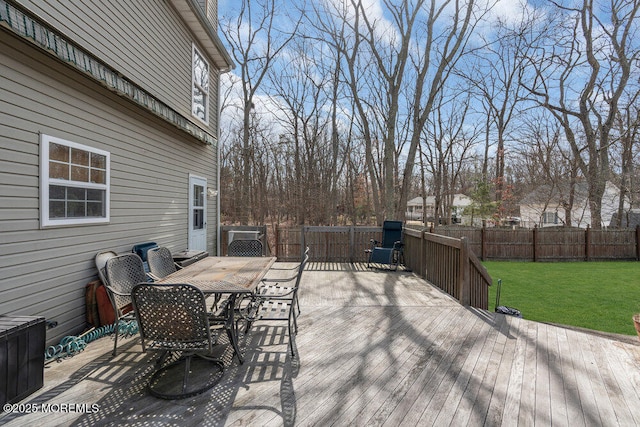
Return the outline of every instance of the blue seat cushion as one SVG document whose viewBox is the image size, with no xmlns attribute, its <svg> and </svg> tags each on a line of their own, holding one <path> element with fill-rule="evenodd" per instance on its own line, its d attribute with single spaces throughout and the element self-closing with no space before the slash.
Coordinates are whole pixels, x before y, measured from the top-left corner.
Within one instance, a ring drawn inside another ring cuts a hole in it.
<svg viewBox="0 0 640 427">
<path fill-rule="evenodd" d="M 370 262 L 386 264 L 392 264 L 392 257 L 394 250 L 393 248 L 387 248 L 375 247 L 371 253 Z"/>
</svg>

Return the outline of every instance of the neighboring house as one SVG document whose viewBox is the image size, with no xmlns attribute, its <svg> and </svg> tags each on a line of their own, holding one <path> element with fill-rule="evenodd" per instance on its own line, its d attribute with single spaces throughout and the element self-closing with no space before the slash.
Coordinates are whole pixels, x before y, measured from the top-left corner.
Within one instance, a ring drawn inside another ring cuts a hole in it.
<svg viewBox="0 0 640 427">
<path fill-rule="evenodd" d="M 200 248 L 216 255 L 218 235 L 218 98 L 219 76 L 233 65 L 217 35 L 217 0 L 116 0 L 110 1 L 0 0 L 0 225 L 0 314 L 42 316 L 58 324 L 47 332 L 47 344 L 57 343 L 64 335 L 77 334 L 85 328 L 85 284 L 97 278 L 93 257 L 99 249 L 129 252 L 134 244 L 152 240 L 175 251 Z"/>
<path fill-rule="evenodd" d="M 535 225 L 540 227 L 561 226 L 566 225 L 565 203 L 569 197 L 569 187 L 567 183 L 554 186 L 545 185 L 526 195 L 520 203 L 521 226 L 531 228 Z M 585 228 L 591 224 L 591 212 L 588 201 L 588 188 L 586 182 L 582 181 L 575 184 L 573 207 L 571 214 L 571 226 Z M 601 215 L 603 222 L 602 227 L 609 226 L 609 220 L 618 209 L 619 197 L 619 188 L 607 181 L 602 203 Z"/>
<path fill-rule="evenodd" d="M 611 218 L 609 226 L 618 226 L 624 228 L 635 228 L 640 227 L 640 209 L 629 209 L 624 212 L 622 216 L 621 223 L 618 225 L 617 216 L 618 218 L 618 212 L 614 212 Z"/>
<path fill-rule="evenodd" d="M 435 196 L 427 196 L 425 200 L 424 198 L 419 196 L 408 201 L 407 205 L 406 218 L 410 220 L 423 220 L 423 206 L 426 206 L 426 215 L 427 219 L 431 219 L 435 218 Z M 462 222 L 464 209 L 472 204 L 472 199 L 463 194 L 454 194 L 452 206 L 452 217 L 456 219 L 457 222 Z"/>
</svg>

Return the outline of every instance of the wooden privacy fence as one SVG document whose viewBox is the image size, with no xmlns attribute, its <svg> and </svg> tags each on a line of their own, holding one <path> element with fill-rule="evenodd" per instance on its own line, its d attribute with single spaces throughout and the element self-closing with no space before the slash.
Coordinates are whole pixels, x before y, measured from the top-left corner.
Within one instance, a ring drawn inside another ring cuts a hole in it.
<svg viewBox="0 0 640 427">
<path fill-rule="evenodd" d="M 522 229 L 449 227 L 436 227 L 429 230 L 433 233 L 450 237 L 459 238 L 465 237 L 468 241 L 470 250 L 483 260 L 559 261 L 633 260 L 640 260 L 640 228 L 632 229 L 605 229 L 601 230 L 565 228 L 544 228 Z"/>
<path fill-rule="evenodd" d="M 304 248 L 309 247 L 310 260 L 316 262 L 328 262 L 345 263 L 366 262 L 368 258 L 364 251 L 371 246 L 370 239 L 381 240 L 382 236 L 382 227 L 354 226 L 304 226 L 302 227 L 275 227 L 275 237 L 274 252 L 280 261 L 298 261 Z"/>
<path fill-rule="evenodd" d="M 424 231 L 405 229 L 405 265 L 424 278 L 432 284 L 455 298 L 462 304 L 488 310 L 488 288 L 492 283 L 492 279 L 478 258 L 470 251 L 467 238 L 463 237 L 459 239 L 434 234 Z"/>
<path fill-rule="evenodd" d="M 432 234 L 427 232 L 405 229 L 405 265 L 426 279 L 464 304 L 484 309 L 488 309 L 488 287 L 493 281 L 478 259 L 469 249 L 466 238 L 458 239 Z M 305 226 L 303 227 L 275 227 L 274 253 L 280 261 L 297 261 L 306 245 L 310 248 L 310 260 L 314 262 L 329 262 L 344 263 L 367 262 L 368 256 L 364 251 L 370 247 L 370 239 L 382 240 L 382 227 L 350 226 L 339 227 L 317 226 Z"/>
</svg>

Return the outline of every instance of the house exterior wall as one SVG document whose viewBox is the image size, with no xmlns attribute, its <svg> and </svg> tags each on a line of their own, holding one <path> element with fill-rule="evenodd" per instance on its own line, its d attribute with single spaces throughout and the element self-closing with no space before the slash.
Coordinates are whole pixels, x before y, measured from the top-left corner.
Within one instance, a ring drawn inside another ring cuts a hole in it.
<svg viewBox="0 0 640 427">
<path fill-rule="evenodd" d="M 465 209 L 472 204 L 472 200 L 467 196 L 463 194 L 455 194 L 453 198 L 453 203 L 451 207 L 453 216 L 458 218 L 465 226 L 468 219 L 468 215 L 463 215 Z M 417 197 L 408 201 L 405 215 L 408 220 L 423 220 L 423 201 L 422 197 Z M 427 196 L 425 202 L 427 218 L 435 218 L 435 196 Z"/>
<path fill-rule="evenodd" d="M 192 44 L 195 40 L 168 1 L 146 0 L 110 0 L 106 2 L 99 0 L 85 0 L 78 2 L 51 0 L 21 0 L 21 4 L 83 48 L 90 52 L 99 52 L 99 57 L 113 68 L 142 87 L 186 117 L 191 117 L 191 88 Z M 210 112 L 218 112 L 218 101 L 217 84 L 210 86 Z M 214 130 L 217 125 L 217 114 L 210 114 L 209 123 Z M 203 48 L 196 43 L 201 52 Z"/>
<path fill-rule="evenodd" d="M 521 219 L 520 226 L 527 228 L 533 228 L 534 226 L 545 227 L 562 226 L 566 224 L 566 216 L 564 208 L 560 205 L 556 203 L 547 205 L 541 204 L 531 204 L 521 205 L 520 210 L 520 217 Z M 572 213 L 572 226 L 576 227 L 585 228 L 589 225 L 591 220 L 590 211 L 587 205 L 582 200 L 580 204 L 575 204 Z M 557 224 L 550 221 L 543 223 L 543 212 L 553 213 L 557 213 Z"/>
<path fill-rule="evenodd" d="M 531 228 L 536 225 L 544 227 L 557 226 L 562 226 L 566 224 L 566 215 L 565 210 L 561 203 L 556 199 L 552 199 L 545 203 L 524 203 L 520 205 L 521 226 Z M 617 187 L 611 183 L 607 182 L 602 200 L 601 217 L 603 221 L 602 226 L 604 227 L 608 226 L 612 215 L 617 211 L 619 200 L 619 191 Z M 571 210 L 572 226 L 581 228 L 585 228 L 591 225 L 591 212 L 588 201 L 585 197 L 578 196 L 574 202 L 572 212 Z M 542 219 L 544 212 L 556 212 L 558 220 L 557 224 L 549 223 L 543 223 Z M 625 206 L 630 206 L 626 202 Z"/>
<path fill-rule="evenodd" d="M 189 174 L 205 177 L 211 193 L 207 198 L 207 248 L 210 254 L 216 254 L 217 229 L 218 144 L 209 145 L 105 87 L 91 78 L 0 27 L 0 174 L 0 314 L 44 316 L 48 320 L 57 322 L 58 326 L 47 331 L 47 345 L 57 344 L 63 336 L 79 334 L 85 327 L 85 285 L 98 277 L 93 258 L 99 250 L 130 252 L 134 243 L 153 241 L 174 251 L 187 249 Z M 41 133 L 111 153 L 110 222 L 105 224 L 59 227 L 41 227 L 39 200 L 40 149 Z M 165 65 L 157 55 L 151 68 L 164 68 L 144 77 L 146 66 L 134 72 L 134 67 L 124 67 L 127 61 L 136 61 L 136 53 L 118 64 L 150 86 L 152 93 L 160 92 L 161 78 L 171 83 L 163 95 L 170 106 L 190 117 L 191 59 L 191 44 L 184 29 L 163 2 L 153 2 L 163 13 L 151 9 L 151 2 L 139 2 L 147 7 L 143 13 L 162 17 L 182 36 L 178 45 L 166 45 L 165 58 L 177 51 L 180 67 L 170 61 Z M 112 19 L 119 13 L 118 9 L 101 7 L 100 13 Z M 215 135 L 217 108 L 216 104 L 207 130 Z M 102 40 L 96 34 L 91 41 L 92 51 L 100 52 Z M 217 73 L 211 73 L 211 87 L 217 87 Z M 64 14 L 58 9 L 56 20 L 49 17 L 48 21 L 62 21 Z M 130 3 L 123 2 L 122 8 L 132 14 Z M 108 62 L 119 55 L 114 49 L 109 59 L 98 57 Z M 72 24 L 67 23 L 64 32 L 70 35 Z M 50 2 L 58 7 L 71 2 Z M 81 20 L 77 13 L 69 20 Z M 88 34 L 73 34 L 83 39 Z M 163 31 L 170 32 L 171 28 L 163 27 Z"/>
</svg>

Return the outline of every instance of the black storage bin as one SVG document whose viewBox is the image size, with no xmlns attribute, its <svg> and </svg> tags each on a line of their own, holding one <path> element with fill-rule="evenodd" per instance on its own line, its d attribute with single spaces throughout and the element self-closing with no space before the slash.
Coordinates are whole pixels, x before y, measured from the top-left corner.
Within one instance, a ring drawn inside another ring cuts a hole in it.
<svg viewBox="0 0 640 427">
<path fill-rule="evenodd" d="M 45 319 L 41 317 L 0 315 L 0 404 L 15 403 L 23 399 L 43 386 L 45 342 Z"/>
</svg>

